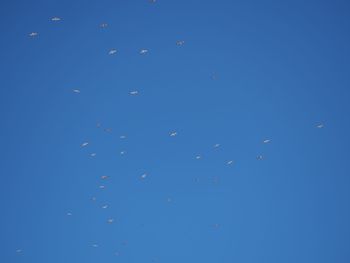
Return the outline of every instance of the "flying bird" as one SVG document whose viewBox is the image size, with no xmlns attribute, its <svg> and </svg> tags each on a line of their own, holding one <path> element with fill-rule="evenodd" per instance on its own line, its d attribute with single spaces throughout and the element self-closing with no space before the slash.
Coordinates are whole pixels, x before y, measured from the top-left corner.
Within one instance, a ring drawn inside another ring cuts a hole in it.
<svg viewBox="0 0 350 263">
<path fill-rule="evenodd" d="M 221 144 L 216 144 L 215 143 L 214 148 L 218 148 L 220 145 Z"/>
<path fill-rule="evenodd" d="M 55 21 L 53 22 L 59 21 L 62 19 L 58 17 L 54 17 L 50 19 L 52 20 L 50 21 Z"/>
<path fill-rule="evenodd" d="M 100 177 L 102 178 L 100 179 L 105 180 L 109 178 L 109 176 L 104 175 Z"/>
<path fill-rule="evenodd" d="M 270 139 L 267 139 L 263 140 L 263 144 L 264 142 L 265 144 L 270 142 L 271 140 Z"/>
<path fill-rule="evenodd" d="M 79 94 L 80 93 L 82 92 L 78 89 L 73 89 L 72 91 L 75 93 Z"/>
<path fill-rule="evenodd" d="M 107 223 L 111 224 L 115 221 L 113 220 L 115 219 L 111 218 L 107 220 Z"/>
<path fill-rule="evenodd" d="M 315 127 L 320 128 L 324 128 L 324 124 L 319 124 Z"/>
<path fill-rule="evenodd" d="M 108 24 L 106 23 L 101 23 L 100 26 L 102 28 L 104 28 L 108 27 Z"/>
<path fill-rule="evenodd" d="M 146 54 L 147 52 L 148 54 L 148 50 L 146 49 L 141 49 L 139 53 L 142 55 Z"/>
<path fill-rule="evenodd" d="M 35 37 L 39 34 L 36 32 L 32 32 L 28 35 L 31 37 Z"/>
<path fill-rule="evenodd" d="M 172 137 L 177 136 L 177 132 L 175 131 L 174 131 L 170 133 L 171 138 Z"/>
<path fill-rule="evenodd" d="M 229 160 L 227 163 L 227 165 L 229 165 L 233 164 L 233 160 Z"/>
<path fill-rule="evenodd" d="M 176 42 L 176 45 L 180 46 L 184 45 L 185 41 L 181 40 L 180 40 Z"/>
<path fill-rule="evenodd" d="M 130 95 L 138 95 L 139 92 L 137 91 L 132 91 L 131 90 Z"/>
<path fill-rule="evenodd" d="M 141 179 L 145 179 L 147 176 L 147 174 L 145 173 L 141 175 Z"/>
<path fill-rule="evenodd" d="M 90 144 L 89 143 L 89 142 L 85 142 L 81 144 L 81 147 L 85 147 Z"/>
<path fill-rule="evenodd" d="M 202 156 L 198 155 L 196 157 L 197 160 L 201 159 L 201 157 Z"/>
<path fill-rule="evenodd" d="M 117 52 L 117 50 L 116 49 L 112 49 L 107 53 L 110 55 L 116 54 Z"/>
</svg>

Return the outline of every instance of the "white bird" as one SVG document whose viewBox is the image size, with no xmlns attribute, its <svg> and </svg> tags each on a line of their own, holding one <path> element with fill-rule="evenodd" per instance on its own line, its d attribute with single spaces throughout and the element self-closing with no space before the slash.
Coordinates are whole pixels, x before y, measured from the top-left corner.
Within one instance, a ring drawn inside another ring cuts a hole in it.
<svg viewBox="0 0 350 263">
<path fill-rule="evenodd" d="M 120 154 L 123 155 L 127 152 L 125 151 L 121 151 Z"/>
<path fill-rule="evenodd" d="M 180 46 L 184 45 L 185 41 L 181 40 L 180 40 L 175 43 L 179 46 Z"/>
<path fill-rule="evenodd" d="M 95 157 L 96 155 L 96 153 L 91 153 L 90 155 L 91 157 Z"/>
<path fill-rule="evenodd" d="M 139 53 L 142 55 L 146 54 L 147 52 L 148 54 L 148 50 L 146 49 L 141 49 Z"/>
<path fill-rule="evenodd" d="M 215 143 L 214 148 L 218 148 L 220 145 L 221 144 L 216 144 Z"/>
<path fill-rule="evenodd" d="M 22 249 L 18 249 L 17 248 L 16 253 L 21 253 L 22 251 Z"/>
<path fill-rule="evenodd" d="M 271 140 L 270 139 L 267 139 L 263 140 L 263 144 L 264 142 L 265 144 L 270 142 Z"/>
<path fill-rule="evenodd" d="M 92 201 L 96 201 L 96 197 L 92 197 L 91 200 Z"/>
<path fill-rule="evenodd" d="M 115 221 L 113 220 L 115 219 L 111 218 L 107 220 L 107 223 L 111 224 Z"/>
<path fill-rule="evenodd" d="M 31 37 L 35 37 L 39 34 L 36 32 L 32 32 L 28 35 Z"/>
<path fill-rule="evenodd" d="M 116 52 L 117 54 L 117 50 L 115 49 L 111 49 L 108 54 L 111 55 L 115 54 Z"/>
<path fill-rule="evenodd" d="M 174 131 L 170 133 L 170 136 L 173 137 L 177 135 L 177 133 L 178 132 Z"/>
<path fill-rule="evenodd" d="M 101 23 L 100 26 L 101 28 L 105 28 L 109 25 L 106 23 Z"/>
<path fill-rule="evenodd" d="M 138 91 L 132 91 L 131 90 L 130 95 L 138 95 Z"/>
<path fill-rule="evenodd" d="M 105 180 L 109 178 L 109 176 L 104 175 L 100 177 L 102 178 L 100 179 Z"/>
<path fill-rule="evenodd" d="M 105 186 L 104 185 L 100 185 L 99 188 L 101 189 L 105 189 Z"/>
<path fill-rule="evenodd" d="M 197 160 L 201 159 L 201 157 L 202 156 L 198 155 L 196 157 Z"/>
<path fill-rule="evenodd" d="M 227 163 L 227 165 L 229 165 L 233 164 L 233 160 L 229 160 Z"/>
<path fill-rule="evenodd" d="M 145 173 L 141 175 L 141 179 L 145 179 L 147 176 L 147 174 Z"/>
<path fill-rule="evenodd" d="M 108 207 L 107 203 L 106 205 L 104 205 L 100 208 L 104 209 L 108 208 Z"/>
<path fill-rule="evenodd" d="M 125 135 L 121 135 L 120 138 L 121 139 L 126 139 L 126 136 Z"/>
<path fill-rule="evenodd" d="M 315 127 L 319 128 L 323 128 L 324 126 L 324 124 L 320 123 L 322 124 L 319 124 Z"/>
<path fill-rule="evenodd" d="M 81 147 L 86 147 L 89 143 L 90 142 L 85 142 L 81 144 Z"/>
<path fill-rule="evenodd" d="M 50 19 L 52 20 L 50 21 L 60 21 L 62 19 L 58 17 L 54 17 Z"/>
<path fill-rule="evenodd" d="M 73 89 L 73 92 L 78 94 L 81 93 L 79 89 Z"/>
<path fill-rule="evenodd" d="M 67 216 L 72 216 L 72 214 L 73 213 L 69 212 L 68 211 Z"/>
<path fill-rule="evenodd" d="M 97 248 L 98 246 L 98 244 L 92 244 L 92 247 Z"/>
</svg>

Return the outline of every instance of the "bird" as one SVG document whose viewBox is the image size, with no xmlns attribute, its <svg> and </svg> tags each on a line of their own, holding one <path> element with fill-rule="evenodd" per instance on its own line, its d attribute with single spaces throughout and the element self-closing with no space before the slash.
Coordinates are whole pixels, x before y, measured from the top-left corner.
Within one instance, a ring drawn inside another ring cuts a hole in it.
<svg viewBox="0 0 350 263">
<path fill-rule="evenodd" d="M 265 158 L 261 155 L 259 155 L 255 158 L 257 158 L 257 160 L 263 160 Z"/>
<path fill-rule="evenodd" d="M 89 145 L 89 142 L 85 142 L 81 144 L 81 147 L 85 147 Z"/>
<path fill-rule="evenodd" d="M 54 17 L 50 19 L 52 20 L 50 21 L 56 21 L 54 22 L 59 21 L 62 19 L 58 17 Z"/>
<path fill-rule="evenodd" d="M 109 218 L 107 221 L 107 223 L 111 224 L 115 221 L 114 220 L 113 218 Z"/>
<path fill-rule="evenodd" d="M 324 124 L 320 123 L 322 124 L 319 124 L 315 127 L 319 128 L 323 128 L 324 126 Z"/>
<path fill-rule="evenodd" d="M 67 216 L 72 216 L 72 214 L 73 213 L 69 212 L 68 211 Z"/>
<path fill-rule="evenodd" d="M 105 186 L 104 185 L 100 185 L 99 188 L 101 189 L 105 189 Z"/>
<path fill-rule="evenodd" d="M 79 94 L 80 93 L 82 92 L 78 89 L 73 89 L 72 91 L 75 93 Z"/>
<path fill-rule="evenodd" d="M 120 139 L 126 139 L 126 135 L 122 135 L 121 134 Z"/>
<path fill-rule="evenodd" d="M 30 35 L 28 36 L 33 37 L 35 37 L 39 34 L 36 32 L 32 32 L 28 34 Z"/>
<path fill-rule="evenodd" d="M 92 247 L 97 248 L 98 246 L 98 244 L 92 244 Z"/>
<path fill-rule="evenodd" d="M 172 137 L 177 136 L 177 132 L 175 131 L 174 131 L 170 133 L 171 138 Z"/>
<path fill-rule="evenodd" d="M 125 151 L 121 151 L 120 154 L 123 155 L 127 152 Z"/>
<path fill-rule="evenodd" d="M 133 95 L 138 95 L 139 92 L 135 90 L 136 91 L 132 91 L 128 94 Z"/>
<path fill-rule="evenodd" d="M 217 148 L 221 145 L 217 143 L 217 144 L 214 145 L 214 148 Z"/>
<path fill-rule="evenodd" d="M 102 178 L 100 179 L 105 180 L 109 178 L 109 176 L 104 175 L 100 177 Z"/>
<path fill-rule="evenodd" d="M 202 156 L 198 155 L 196 157 L 197 160 L 201 159 L 201 157 Z"/>
<path fill-rule="evenodd" d="M 100 26 L 102 28 L 104 28 L 108 27 L 108 24 L 106 23 L 101 23 Z"/>
<path fill-rule="evenodd" d="M 233 160 L 229 160 L 228 162 L 227 160 L 227 165 L 229 165 L 233 164 Z"/>
<path fill-rule="evenodd" d="M 264 142 L 265 144 L 270 142 L 271 140 L 270 139 L 267 139 L 263 140 L 263 144 Z"/>
<path fill-rule="evenodd" d="M 92 153 L 91 152 L 90 157 L 95 157 L 96 155 L 96 153 Z"/>
<path fill-rule="evenodd" d="M 141 179 L 145 179 L 147 176 L 147 174 L 145 173 L 141 175 Z"/>
<path fill-rule="evenodd" d="M 18 249 L 17 248 L 16 253 L 21 253 L 22 251 L 22 249 Z"/>
<path fill-rule="evenodd" d="M 139 53 L 142 55 L 146 54 L 147 52 L 148 54 L 148 50 L 146 49 L 141 49 Z"/>
<path fill-rule="evenodd" d="M 176 42 L 176 45 L 180 46 L 184 45 L 185 41 L 181 40 L 180 40 Z"/>
<path fill-rule="evenodd" d="M 104 205 L 100 208 L 104 209 L 108 208 L 108 207 L 107 203 L 106 205 Z"/>
<path fill-rule="evenodd" d="M 110 55 L 116 54 L 117 52 L 117 50 L 116 49 L 112 49 L 107 53 Z"/>
</svg>

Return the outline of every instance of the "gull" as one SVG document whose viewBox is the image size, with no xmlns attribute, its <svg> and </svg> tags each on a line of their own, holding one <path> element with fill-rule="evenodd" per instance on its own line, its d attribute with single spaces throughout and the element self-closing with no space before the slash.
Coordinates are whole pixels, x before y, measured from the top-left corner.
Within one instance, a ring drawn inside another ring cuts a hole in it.
<svg viewBox="0 0 350 263">
<path fill-rule="evenodd" d="M 99 188 L 101 189 L 105 189 L 105 186 L 104 185 L 100 185 Z"/>
<path fill-rule="evenodd" d="M 126 139 L 126 136 L 125 135 L 121 135 L 120 138 L 121 139 Z"/>
<path fill-rule="evenodd" d="M 112 55 L 118 52 L 117 51 L 116 49 L 111 49 L 108 53 L 110 55 Z"/>
<path fill-rule="evenodd" d="M 22 249 L 18 249 L 17 248 L 16 253 L 21 253 L 22 251 Z"/>
<path fill-rule="evenodd" d="M 147 174 L 145 173 L 141 175 L 141 179 L 145 179 L 147 176 Z"/>
<path fill-rule="evenodd" d="M 50 21 L 60 21 L 62 19 L 58 17 L 54 17 L 50 19 L 52 20 Z"/>
<path fill-rule="evenodd" d="M 138 95 L 138 91 L 132 91 L 131 90 L 130 95 Z"/>
<path fill-rule="evenodd" d="M 98 244 L 92 244 L 92 247 L 97 248 L 98 246 Z"/>
<path fill-rule="evenodd" d="M 107 220 L 107 223 L 111 224 L 115 221 L 113 220 L 115 219 L 111 218 Z"/>
<path fill-rule="evenodd" d="M 214 148 L 218 148 L 220 145 L 221 144 L 216 144 L 215 143 Z"/>
<path fill-rule="evenodd" d="M 96 153 L 92 153 L 91 152 L 90 157 L 95 157 L 96 155 Z"/>
<path fill-rule="evenodd" d="M 96 201 L 96 197 L 92 197 L 91 200 L 92 201 Z"/>
<path fill-rule="evenodd" d="M 85 142 L 81 144 L 81 147 L 85 147 L 90 143 L 87 142 Z"/>
<path fill-rule="evenodd" d="M 105 28 L 109 25 L 106 23 L 101 23 L 100 26 L 101 28 Z"/>
<path fill-rule="evenodd" d="M 181 40 L 180 40 L 176 42 L 176 45 L 180 46 L 184 45 L 185 41 Z"/>
<path fill-rule="evenodd" d="M 201 157 L 202 156 L 198 155 L 196 157 L 197 160 L 201 159 Z"/>
<path fill-rule="evenodd" d="M 78 94 L 81 93 L 79 89 L 73 89 L 73 92 Z"/>
<path fill-rule="evenodd" d="M 125 151 L 121 151 L 120 154 L 123 155 L 127 152 Z"/>
<path fill-rule="evenodd" d="M 319 124 L 315 127 L 319 128 L 323 128 L 324 126 L 324 124 L 320 123 L 322 124 Z"/>
<path fill-rule="evenodd" d="M 105 180 L 109 178 L 109 176 L 104 175 L 100 177 L 102 178 L 101 179 Z"/>
<path fill-rule="evenodd" d="M 170 133 L 170 136 L 173 137 L 177 135 L 177 133 L 178 132 L 174 131 Z"/>
<path fill-rule="evenodd" d="M 32 32 L 28 35 L 31 37 L 35 37 L 39 34 L 36 32 Z"/>
<path fill-rule="evenodd" d="M 262 142 L 264 143 L 265 143 L 265 144 L 270 142 L 272 140 L 268 139 L 266 139 Z"/>
<path fill-rule="evenodd" d="M 72 214 L 73 213 L 69 212 L 68 211 L 67 216 L 72 216 Z"/>
<path fill-rule="evenodd" d="M 108 207 L 107 203 L 106 205 L 104 205 L 100 208 L 104 209 L 108 208 Z"/>
<path fill-rule="evenodd" d="M 229 165 L 233 164 L 233 160 L 229 160 L 227 163 L 227 165 Z"/>
<path fill-rule="evenodd" d="M 142 55 L 146 54 L 147 52 L 148 54 L 148 50 L 146 49 L 141 49 L 139 53 Z"/>
</svg>

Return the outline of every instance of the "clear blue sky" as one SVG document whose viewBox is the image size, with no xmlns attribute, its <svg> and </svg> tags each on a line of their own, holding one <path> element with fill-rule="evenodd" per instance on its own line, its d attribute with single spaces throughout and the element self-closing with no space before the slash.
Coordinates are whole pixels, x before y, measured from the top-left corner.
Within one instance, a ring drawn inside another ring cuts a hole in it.
<svg viewBox="0 0 350 263">
<path fill-rule="evenodd" d="M 350 65 L 350 3 L 344 0 L 230 1 L 159 0 L 152 4 L 148 0 L 126 1 L 116 0 L 86 1 L 21 0 L 0 2 L 1 37 L 0 48 L 1 185 L 0 198 L 0 262 L 37 263 L 117 262 L 130 263 L 150 262 L 159 263 L 239 263 L 350 263 L 350 170 L 349 166 L 350 130 Z M 128 93 L 136 89 L 140 93 L 134 97 Z M 175 45 L 178 40 L 185 40 L 184 46 Z M 144 55 L 138 54 L 142 48 L 150 51 Z M 50 21 L 53 16 L 61 17 L 61 21 Z M 100 28 L 100 23 L 109 23 L 107 28 Z M 37 37 L 29 37 L 30 32 L 38 32 Z M 117 49 L 116 55 L 107 54 L 112 49 Z M 170 131 L 177 131 L 177 136 L 169 136 Z M 106 222 L 109 218 L 115 219 L 111 225 Z M 81 148 L 83 142 L 89 142 L 88 146 Z M 146 172 L 147 178 L 139 179 Z"/>
</svg>

